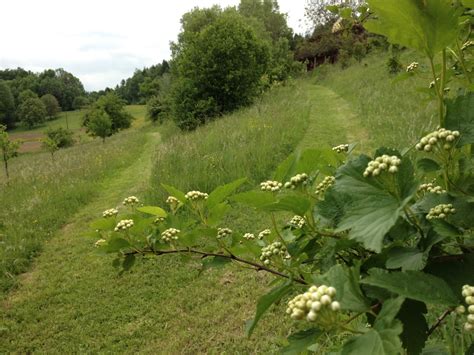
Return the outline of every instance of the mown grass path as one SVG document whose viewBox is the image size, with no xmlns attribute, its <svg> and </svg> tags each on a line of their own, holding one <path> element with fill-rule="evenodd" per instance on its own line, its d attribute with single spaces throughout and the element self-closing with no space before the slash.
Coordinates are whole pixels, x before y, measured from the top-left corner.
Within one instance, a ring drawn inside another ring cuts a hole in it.
<svg viewBox="0 0 474 355">
<path fill-rule="evenodd" d="M 276 309 L 263 319 L 252 340 L 245 339 L 243 328 L 244 321 L 252 316 L 256 297 L 266 289 L 267 276 L 233 267 L 206 273 L 199 278 L 193 264 L 182 266 L 178 258 L 150 259 L 139 262 L 131 272 L 120 277 L 110 265 L 111 257 L 99 257 L 92 252 L 94 240 L 80 236 L 87 228 L 88 222 L 98 216 L 104 210 L 120 203 L 124 197 L 133 194 L 139 196 L 147 190 L 154 149 L 160 145 L 157 133 L 146 133 L 142 156 L 115 177 L 105 182 L 100 197 L 76 214 L 57 236 L 47 243 L 42 254 L 38 257 L 31 272 L 23 275 L 20 287 L 11 293 L 2 306 L 3 319 L 0 328 L 0 352 L 21 352 L 72 353 L 85 352 L 202 353 L 259 353 L 276 352 L 277 343 L 286 336 L 292 324 L 281 309 Z M 297 149 L 365 140 L 365 132 L 359 128 L 357 117 L 353 115 L 348 104 L 329 89 L 311 84 L 305 84 L 308 88 L 307 96 L 312 105 L 308 129 Z"/>
</svg>

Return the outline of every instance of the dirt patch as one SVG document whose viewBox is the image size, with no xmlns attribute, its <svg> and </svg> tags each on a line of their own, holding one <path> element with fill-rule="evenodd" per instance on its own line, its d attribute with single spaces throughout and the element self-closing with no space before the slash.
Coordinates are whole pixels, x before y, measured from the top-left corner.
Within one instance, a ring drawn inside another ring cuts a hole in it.
<svg viewBox="0 0 474 355">
<path fill-rule="evenodd" d="M 23 132 L 21 133 L 17 133 L 10 136 L 12 140 L 21 140 L 22 143 L 19 149 L 19 153 L 25 153 L 36 152 L 41 150 L 42 143 L 42 139 L 46 136 L 41 132 Z"/>
</svg>

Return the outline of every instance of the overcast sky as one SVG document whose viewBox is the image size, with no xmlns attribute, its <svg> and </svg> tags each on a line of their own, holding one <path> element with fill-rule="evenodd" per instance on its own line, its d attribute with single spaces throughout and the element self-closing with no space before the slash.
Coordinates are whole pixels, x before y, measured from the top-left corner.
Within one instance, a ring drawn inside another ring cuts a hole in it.
<svg viewBox="0 0 474 355">
<path fill-rule="evenodd" d="M 99 90 L 108 86 L 113 87 L 123 79 L 131 76 L 135 68 L 141 68 L 155 64 L 170 57 L 169 42 L 176 39 L 180 29 L 180 21 L 181 15 L 195 7 L 208 7 L 216 3 L 224 7 L 238 4 L 240 0 L 176 0 L 172 1 L 146 0 L 84 0 L 78 1 L 56 0 L 4 0 L 2 4 L 2 15 L 0 21 L 0 69 L 22 67 L 36 72 L 48 68 L 63 68 L 80 78 L 87 90 Z M 296 32 L 303 32 L 304 0 L 278 0 L 281 11 L 287 13 L 289 24 Z"/>
</svg>

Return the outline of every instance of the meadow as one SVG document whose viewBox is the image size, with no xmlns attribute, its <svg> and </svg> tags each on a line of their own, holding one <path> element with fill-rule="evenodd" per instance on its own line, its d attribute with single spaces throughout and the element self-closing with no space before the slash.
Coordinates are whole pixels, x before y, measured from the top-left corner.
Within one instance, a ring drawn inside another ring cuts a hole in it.
<svg viewBox="0 0 474 355">
<path fill-rule="evenodd" d="M 195 353 L 274 353 L 294 326 L 290 320 L 281 316 L 282 307 L 273 308 L 263 319 L 252 339 L 244 336 L 244 322 L 252 317 L 256 298 L 269 288 L 269 279 L 263 274 L 232 266 L 199 275 L 198 262 L 183 266 L 178 257 L 149 258 L 142 261 L 130 272 L 119 276 L 110 264 L 113 258 L 98 257 L 94 252 L 94 240 L 83 236 L 89 221 L 108 208 L 118 206 L 124 197 L 132 193 L 147 203 L 162 204 L 167 195 L 161 188 L 162 183 L 171 184 L 185 191 L 195 189 L 206 191 L 240 177 L 248 177 L 247 189 L 269 178 L 280 161 L 297 149 L 359 142 L 358 151 L 369 151 L 379 144 L 394 146 L 413 143 L 418 134 L 431 126 L 432 107 L 419 110 L 420 97 L 412 81 L 391 85 L 386 72 L 384 55 L 375 55 L 344 70 L 334 67 L 324 67 L 305 78 L 298 79 L 268 92 L 252 106 L 221 118 L 190 133 L 179 133 L 169 122 L 163 126 L 139 125 L 110 139 L 104 145 L 95 141 L 58 152 L 58 160 L 54 165 L 46 153 L 37 153 L 18 158 L 12 165 L 13 181 L 0 192 L 3 208 L 0 217 L 5 225 L 1 255 L 1 287 L 5 292 L 3 304 L 0 352 L 90 352 Z M 239 233 L 262 230 L 270 222 L 252 210 L 240 207 L 229 218 L 230 225 Z M 18 279 L 15 275 L 28 270 L 33 256 L 35 261 L 32 270 Z"/>
</svg>

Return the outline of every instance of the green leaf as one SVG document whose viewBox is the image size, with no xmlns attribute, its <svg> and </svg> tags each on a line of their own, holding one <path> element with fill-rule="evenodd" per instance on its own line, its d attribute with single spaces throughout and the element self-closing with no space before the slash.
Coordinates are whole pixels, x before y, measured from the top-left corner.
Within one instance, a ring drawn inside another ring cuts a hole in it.
<svg viewBox="0 0 474 355">
<path fill-rule="evenodd" d="M 401 296 L 400 298 L 386 300 L 383 305 L 382 309 L 375 321 L 373 328 L 363 335 L 354 337 L 345 343 L 341 353 L 343 355 L 364 355 L 368 354 L 387 355 L 402 354 L 402 345 L 399 336 L 402 332 L 402 326 L 400 322 L 394 319 L 400 308 L 404 300 Z"/>
<path fill-rule="evenodd" d="M 222 257 L 218 256 L 213 256 L 215 257 L 211 257 L 205 258 L 202 262 L 202 267 L 199 272 L 200 274 L 206 270 L 213 268 L 222 268 L 228 264 L 231 263 L 231 259 L 229 258 Z"/>
<path fill-rule="evenodd" d="M 171 195 L 178 199 L 181 203 L 185 204 L 187 201 L 187 200 L 184 193 L 181 191 L 172 186 L 164 184 L 161 184 L 164 189 Z"/>
<path fill-rule="evenodd" d="M 291 196 L 286 196 L 274 203 L 266 205 L 261 207 L 262 210 L 270 212 L 285 211 L 290 211 L 298 215 L 303 216 L 309 209 L 311 205 L 311 201 L 306 198 L 302 196 L 294 195 L 289 195 Z"/>
<path fill-rule="evenodd" d="M 209 212 L 208 220 L 208 224 L 211 226 L 217 226 L 228 211 L 229 211 L 230 207 L 227 203 L 223 202 L 213 206 L 211 210 Z"/>
<path fill-rule="evenodd" d="M 413 172 L 410 162 L 402 158 L 402 163 L 396 176 L 398 188 L 402 195 L 400 200 L 393 196 L 373 178 L 363 176 L 363 172 L 370 160 L 367 156 L 361 156 L 349 162 L 338 170 L 336 183 L 334 189 L 338 192 L 351 196 L 352 201 L 345 207 L 345 214 L 337 228 L 338 232 L 350 230 L 349 237 L 362 243 L 367 248 L 380 253 L 382 249 L 385 236 L 396 223 L 405 207 L 416 191 L 416 185 L 413 179 Z"/>
<path fill-rule="evenodd" d="M 334 14 L 338 14 L 339 12 L 339 6 L 335 5 L 329 5 L 325 7 L 327 8 L 326 9 L 332 13 Z"/>
<path fill-rule="evenodd" d="M 326 273 L 321 277 L 315 279 L 315 281 L 324 282 L 336 288 L 337 290 L 337 300 L 339 300 L 343 309 L 356 312 L 364 312 L 369 309 L 369 305 L 362 293 L 358 284 L 360 277 L 359 271 L 357 267 L 348 268 L 338 264 L 334 266 Z"/>
<path fill-rule="evenodd" d="M 403 331 L 400 337 L 408 355 L 417 355 L 421 353 L 428 337 L 427 333 L 428 331 L 428 325 L 424 315 L 427 311 L 426 305 L 422 302 L 406 299 L 401 308 L 397 316 L 397 317 L 403 324 Z"/>
<path fill-rule="evenodd" d="M 127 255 L 126 255 L 123 261 L 122 266 L 123 270 L 126 271 L 130 270 L 133 266 L 135 264 L 136 258 L 134 254 L 129 254 Z"/>
<path fill-rule="evenodd" d="M 416 49 L 423 52 L 431 58 L 436 54 L 447 47 L 452 45 L 457 39 L 459 31 L 458 19 L 459 13 L 452 5 L 450 0 L 435 0 L 425 1 L 403 0 L 368 0 L 369 9 L 377 15 L 366 22 L 365 27 L 371 32 L 386 36 L 390 42 Z"/>
<path fill-rule="evenodd" d="M 296 165 L 297 160 L 297 156 L 296 154 L 292 154 L 286 158 L 277 168 L 275 173 L 273 177 L 273 179 L 280 182 L 284 182 L 287 178 L 291 177 L 291 171 L 293 171 Z"/>
<path fill-rule="evenodd" d="M 455 306 L 458 302 L 457 298 L 451 290 L 445 281 L 435 276 L 419 271 L 407 271 L 405 272 L 379 273 L 371 273 L 371 275 L 361 281 L 361 283 L 386 289 L 389 291 L 411 299 L 433 304 L 438 304 L 451 306 Z"/>
<path fill-rule="evenodd" d="M 352 15 L 352 9 L 348 7 L 340 9 L 339 13 L 342 18 L 347 19 L 351 19 Z"/>
<path fill-rule="evenodd" d="M 208 198 L 206 201 L 206 205 L 210 210 L 215 206 L 223 201 L 230 195 L 236 191 L 247 179 L 245 178 L 241 178 L 230 183 L 222 186 L 217 187 L 215 190 L 210 193 Z"/>
<path fill-rule="evenodd" d="M 474 8 L 474 0 L 462 0 L 463 7 L 464 6 L 470 8 Z"/>
<path fill-rule="evenodd" d="M 258 209 L 263 206 L 271 204 L 276 202 L 276 200 L 272 193 L 268 192 L 260 191 L 251 191 L 242 193 L 232 196 L 232 200 Z"/>
<path fill-rule="evenodd" d="M 463 96 L 457 96 L 455 99 L 447 100 L 446 107 L 446 117 L 445 122 L 446 128 L 453 130 L 457 130 L 460 132 L 459 145 L 471 144 L 474 143 L 474 93 L 471 92 Z"/>
<path fill-rule="evenodd" d="M 130 247 L 130 243 L 126 240 L 122 238 L 113 238 L 109 240 L 104 248 L 109 253 L 114 253 L 118 252 L 123 249 Z"/>
<path fill-rule="evenodd" d="M 441 166 L 435 161 L 431 159 L 427 158 L 422 158 L 424 159 L 419 159 L 417 162 L 417 168 L 421 170 L 426 173 L 438 171 L 441 169 Z"/>
<path fill-rule="evenodd" d="M 254 318 L 247 323 L 246 330 L 247 336 L 251 336 L 258 322 L 265 312 L 269 309 L 271 305 L 280 300 L 292 290 L 292 286 L 291 281 L 288 281 L 274 288 L 270 292 L 263 296 L 259 298 L 257 305 L 256 313 Z"/>
<path fill-rule="evenodd" d="M 281 350 L 281 353 L 287 355 L 297 355 L 305 351 L 312 345 L 316 343 L 318 339 L 322 334 L 322 331 L 317 328 L 312 328 L 305 330 L 294 333 L 289 336 L 287 340 L 288 340 L 289 344 Z"/>
<path fill-rule="evenodd" d="M 389 269 L 396 269 L 400 268 L 404 271 L 409 270 L 421 270 L 425 267 L 427 258 L 428 256 L 423 252 L 415 248 L 403 247 L 395 247 L 390 250 L 388 254 L 388 258 L 386 262 L 386 267 Z"/>
<path fill-rule="evenodd" d="M 166 211 L 159 207 L 155 206 L 145 206 L 137 208 L 138 211 L 155 216 L 160 217 L 167 217 L 167 215 Z"/>
<path fill-rule="evenodd" d="M 90 228 L 94 229 L 95 230 L 111 230 L 115 228 L 116 223 L 115 219 L 111 218 L 102 218 L 96 220 L 91 223 L 90 224 Z"/>
</svg>

